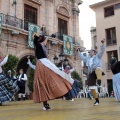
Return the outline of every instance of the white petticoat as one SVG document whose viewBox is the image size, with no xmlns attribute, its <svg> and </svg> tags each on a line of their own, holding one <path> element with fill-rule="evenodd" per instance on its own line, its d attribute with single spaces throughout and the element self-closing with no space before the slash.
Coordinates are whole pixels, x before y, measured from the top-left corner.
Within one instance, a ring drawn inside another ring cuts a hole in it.
<svg viewBox="0 0 120 120">
<path fill-rule="evenodd" d="M 41 58 L 43 59 L 39 59 L 42 63 L 43 64 L 47 67 L 53 71 L 57 74 L 61 76 L 61 77 L 65 79 L 72 84 L 74 83 L 74 80 L 69 77 L 68 74 L 67 74 L 64 72 L 60 70 L 59 69 L 58 67 L 53 64 L 50 60 L 46 58 Z"/>
</svg>

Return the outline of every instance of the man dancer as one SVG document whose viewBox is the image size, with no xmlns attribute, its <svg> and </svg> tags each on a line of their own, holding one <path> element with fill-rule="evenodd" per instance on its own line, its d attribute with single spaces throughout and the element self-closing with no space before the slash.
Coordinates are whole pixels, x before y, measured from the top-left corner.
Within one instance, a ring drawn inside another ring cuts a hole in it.
<svg viewBox="0 0 120 120">
<path fill-rule="evenodd" d="M 77 49 L 78 53 L 79 56 L 81 60 L 82 60 L 88 64 L 88 84 L 90 91 L 91 89 L 92 94 L 95 99 L 95 101 L 94 105 L 99 105 L 99 99 L 95 89 L 96 89 L 96 82 L 101 80 L 102 79 L 102 75 L 101 62 L 101 58 L 105 50 L 105 46 L 104 44 L 105 40 L 102 40 L 101 42 L 102 44 L 100 50 L 100 52 L 96 53 L 98 52 L 94 49 L 91 49 L 89 52 L 89 57 L 87 57 L 81 54 L 79 50 L 80 49 Z"/>
<path fill-rule="evenodd" d="M 24 75 L 23 69 L 20 69 L 18 79 L 18 85 L 20 89 L 18 93 L 19 93 L 18 96 L 18 100 L 20 101 L 23 94 L 23 100 L 25 100 L 25 84 L 27 79 L 27 75 L 25 73 Z"/>
</svg>

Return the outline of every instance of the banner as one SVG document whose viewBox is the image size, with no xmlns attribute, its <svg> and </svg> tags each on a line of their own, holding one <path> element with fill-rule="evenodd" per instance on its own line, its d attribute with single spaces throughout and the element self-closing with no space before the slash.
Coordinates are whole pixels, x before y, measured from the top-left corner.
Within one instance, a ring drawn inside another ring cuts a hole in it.
<svg viewBox="0 0 120 120">
<path fill-rule="evenodd" d="M 0 40 L 1 40 L 2 28 L 2 14 L 0 14 Z"/>
<path fill-rule="evenodd" d="M 63 51 L 65 55 L 72 55 L 73 53 L 73 43 L 72 45 L 73 42 L 72 37 L 65 35 L 63 35 L 64 47 L 64 51 Z"/>
<path fill-rule="evenodd" d="M 29 23 L 28 24 L 28 33 L 29 31 L 28 38 L 28 47 L 34 48 L 33 39 L 34 41 L 34 36 L 40 29 L 40 27 L 36 25 Z"/>
</svg>

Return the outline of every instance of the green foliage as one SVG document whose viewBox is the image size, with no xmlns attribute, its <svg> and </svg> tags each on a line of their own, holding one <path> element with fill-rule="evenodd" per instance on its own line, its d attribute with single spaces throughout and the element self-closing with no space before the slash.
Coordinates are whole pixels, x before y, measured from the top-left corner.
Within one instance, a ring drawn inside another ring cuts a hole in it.
<svg viewBox="0 0 120 120">
<path fill-rule="evenodd" d="M 32 69 L 30 69 L 30 73 L 28 77 L 28 86 L 30 91 L 33 92 L 33 87 L 34 75 L 34 70 Z"/>
<path fill-rule="evenodd" d="M 30 91 L 33 92 L 33 88 L 34 76 L 34 71 L 31 67 L 30 69 L 30 73 L 28 77 L 28 86 Z M 33 64 L 35 65 L 35 60 L 33 60 L 32 63 Z"/>
<path fill-rule="evenodd" d="M 15 71 L 19 60 L 16 56 L 9 54 L 7 63 L 4 65 L 3 69 L 5 74 L 7 74 L 7 71 L 10 70 L 11 70 L 14 75 L 15 73 Z"/>
<path fill-rule="evenodd" d="M 73 79 L 76 79 L 80 81 L 81 83 L 82 81 L 82 80 L 78 73 L 76 72 L 78 71 L 73 71 L 71 75 Z"/>
</svg>

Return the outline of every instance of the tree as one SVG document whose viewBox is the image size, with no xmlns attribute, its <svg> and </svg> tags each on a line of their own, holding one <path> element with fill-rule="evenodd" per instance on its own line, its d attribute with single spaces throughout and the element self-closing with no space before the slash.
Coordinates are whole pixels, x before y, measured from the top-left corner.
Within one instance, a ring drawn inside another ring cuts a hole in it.
<svg viewBox="0 0 120 120">
<path fill-rule="evenodd" d="M 34 71 L 31 67 L 30 69 L 30 73 L 28 77 L 28 86 L 30 91 L 33 92 L 33 88 L 34 90 L 33 85 L 34 81 L 33 83 L 34 79 Z M 35 64 L 35 60 L 32 60 L 32 64 L 36 65 Z"/>
<path fill-rule="evenodd" d="M 7 74 L 7 71 L 10 70 L 11 70 L 14 75 L 15 73 L 15 71 L 19 60 L 16 56 L 9 54 L 7 63 L 3 66 L 4 73 Z"/>
<path fill-rule="evenodd" d="M 34 75 L 34 70 L 32 69 L 30 69 L 30 73 L 28 77 L 28 86 L 30 91 L 33 92 L 33 87 Z"/>
<path fill-rule="evenodd" d="M 78 80 L 82 83 L 82 79 L 81 78 L 77 72 L 78 71 L 73 71 L 72 74 L 71 74 L 73 79 L 77 79 Z"/>
</svg>

